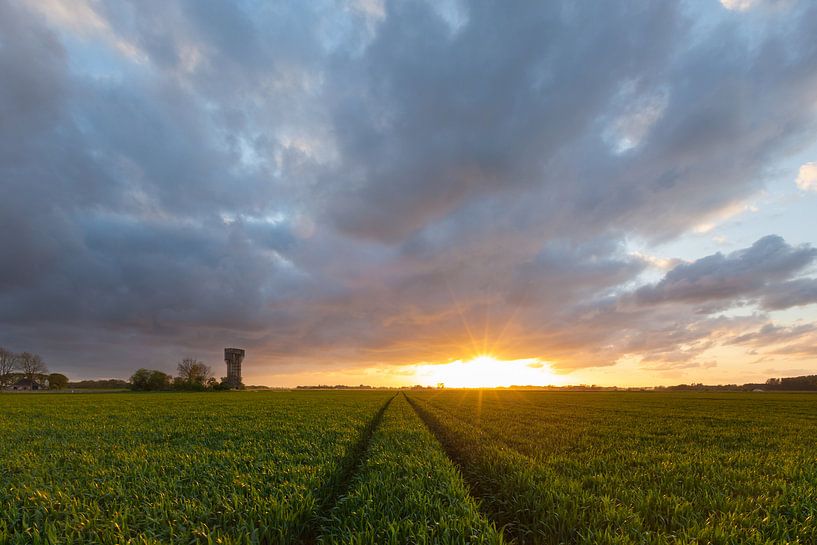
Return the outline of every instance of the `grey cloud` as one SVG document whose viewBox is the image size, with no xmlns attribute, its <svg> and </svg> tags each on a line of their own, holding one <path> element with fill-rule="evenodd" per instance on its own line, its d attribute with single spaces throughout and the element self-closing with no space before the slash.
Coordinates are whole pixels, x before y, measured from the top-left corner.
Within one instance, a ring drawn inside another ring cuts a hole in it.
<svg viewBox="0 0 817 545">
<path fill-rule="evenodd" d="M 477 196 L 509 191 L 521 192 L 542 186 L 559 198 L 558 178 L 547 173 L 559 151 L 578 144 L 619 83 L 656 70 L 669 51 L 680 17 L 669 4 L 652 4 L 635 13 L 622 4 L 606 4 L 577 14 L 556 4 L 540 4 L 513 11 L 495 2 L 472 3 L 467 24 L 452 36 L 445 22 L 425 3 L 389 3 L 389 15 L 363 57 L 340 65 L 343 95 L 335 114 L 344 169 L 351 173 L 339 192 L 333 214 L 341 228 L 361 236 L 393 241 L 444 217 Z M 550 213 L 553 204 L 542 200 L 539 205 Z M 573 32 L 574 25 L 582 25 L 583 32 Z"/>
<path fill-rule="evenodd" d="M 771 310 L 778 310 L 815 303 L 817 303 L 817 279 L 813 278 L 802 278 L 780 283 L 769 287 L 765 292 L 761 299 L 761 305 L 765 308 Z"/>
<path fill-rule="evenodd" d="M 778 326 L 771 323 L 767 323 L 755 331 L 738 336 L 730 341 L 731 344 L 744 344 L 751 343 L 755 344 L 764 343 L 778 344 L 784 342 L 799 339 L 802 335 L 814 333 L 817 329 L 817 326 L 810 324 L 788 327 Z"/>
<path fill-rule="evenodd" d="M 717 253 L 688 264 L 680 264 L 667 273 L 657 284 L 639 288 L 634 295 L 640 304 L 651 304 L 673 302 L 702 303 L 721 300 L 734 300 L 741 297 L 753 296 L 771 284 L 771 289 L 780 289 L 773 283 L 786 280 L 814 261 L 817 256 L 817 249 L 807 245 L 792 248 L 780 236 L 770 235 L 755 242 L 751 247 L 725 255 Z"/>
<path fill-rule="evenodd" d="M 817 355 L 817 324 L 809 323 L 786 326 L 780 326 L 770 322 L 757 329 L 734 337 L 728 341 L 729 344 L 746 346 L 752 349 L 752 354 L 766 357 L 773 356 L 784 356 L 804 358 L 811 358 Z"/>
<path fill-rule="evenodd" d="M 566 241 L 552 240 L 531 260 L 518 266 L 509 286 L 508 301 L 513 304 L 550 306 L 591 299 L 608 289 L 613 289 L 630 280 L 643 270 L 644 263 L 625 255 L 610 239 L 602 239 L 579 245 Z"/>
<path fill-rule="evenodd" d="M 365 55 L 341 66 L 350 81 L 335 116 L 346 179 L 337 193 L 333 214 L 342 229 L 364 237 L 392 241 L 461 213 L 472 200 L 509 192 L 522 202 L 506 204 L 505 213 L 529 212 L 531 202 L 537 202 L 538 224 L 565 236 L 566 230 L 598 232 L 614 225 L 658 238 L 670 236 L 733 201 L 736 194 L 757 190 L 760 170 L 771 155 L 790 152 L 814 127 L 814 118 L 802 115 L 801 105 L 810 102 L 817 63 L 804 15 L 784 34 L 769 33 L 759 47 L 742 47 L 739 30 L 726 22 L 705 36 L 685 34 L 685 17 L 667 4 L 649 4 L 636 11 L 618 2 L 583 14 L 550 3 L 513 13 L 498 4 L 483 3 L 472 9 L 467 26 L 452 36 L 432 12 L 414 4 L 398 4 Z M 665 93 L 668 102 L 642 146 L 617 156 L 599 136 L 624 87 L 634 99 Z M 410 29 L 426 24 L 428 33 L 414 34 Z M 804 47 L 781 48 L 781 39 Z M 689 48 L 672 47 L 679 41 L 692 44 Z M 582 33 L 570 32 L 580 19 Z"/>
</svg>

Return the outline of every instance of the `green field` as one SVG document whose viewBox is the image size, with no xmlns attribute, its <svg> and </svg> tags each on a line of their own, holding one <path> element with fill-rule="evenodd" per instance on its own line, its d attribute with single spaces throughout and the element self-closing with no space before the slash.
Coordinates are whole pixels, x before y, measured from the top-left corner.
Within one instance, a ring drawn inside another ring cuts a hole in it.
<svg viewBox="0 0 817 545">
<path fill-rule="evenodd" d="M 488 390 L 428 392 L 263 392 L 186 394 L 0 395 L 0 544 L 77 543 L 133 544 L 164 543 L 439 543 L 726 544 L 817 543 L 817 396 L 805 394 L 569 393 Z"/>
</svg>

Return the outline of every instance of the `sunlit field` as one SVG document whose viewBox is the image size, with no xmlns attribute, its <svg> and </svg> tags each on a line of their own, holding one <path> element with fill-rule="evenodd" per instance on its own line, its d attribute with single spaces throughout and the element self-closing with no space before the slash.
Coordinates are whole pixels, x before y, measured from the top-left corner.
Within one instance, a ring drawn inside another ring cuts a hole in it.
<svg viewBox="0 0 817 545">
<path fill-rule="evenodd" d="M 276 543 L 646 543 L 651 544 L 816 543 L 817 535 L 817 396 L 804 394 L 598 393 L 476 390 L 445 391 L 301 392 L 255 392 L 212 394 L 3 395 L 0 404 L 0 544 L 115 543 L 150 544 L 171 543 L 271 544 Z"/>
<path fill-rule="evenodd" d="M 817 396 L 806 394 L 603 393 L 486 391 L 410 394 L 413 403 L 437 433 L 482 502 L 484 511 L 520 543 L 754 543 L 817 543 Z"/>
</svg>

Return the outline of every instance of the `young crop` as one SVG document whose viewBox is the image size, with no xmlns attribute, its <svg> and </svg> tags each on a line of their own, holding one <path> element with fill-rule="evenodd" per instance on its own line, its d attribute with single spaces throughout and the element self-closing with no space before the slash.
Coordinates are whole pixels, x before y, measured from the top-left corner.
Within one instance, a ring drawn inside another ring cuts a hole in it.
<svg viewBox="0 0 817 545">
<path fill-rule="evenodd" d="M 817 462 L 817 445 L 810 439 L 817 430 L 817 398 L 806 395 L 743 395 L 552 393 L 530 392 L 472 392 L 431 395 L 411 394 L 413 403 L 442 439 L 494 518 L 522 543 L 644 543 L 653 544 L 704 543 L 721 544 L 817 543 Z"/>
<path fill-rule="evenodd" d="M 399 394 L 380 392 L 323 392 L 198 394 L 12 395 L 0 398 L 0 544 L 209 544 L 236 545 L 292 543 L 501 543 L 504 536 L 522 544 L 764 545 L 768 544 L 817 544 L 817 397 L 803 394 L 575 393 L 475 391 Z M 470 494 L 479 497 L 482 514 Z"/>
<path fill-rule="evenodd" d="M 404 395 L 400 395 L 392 401 L 370 443 L 364 463 L 352 481 L 348 493 L 342 496 L 324 522 L 320 543 L 331 544 L 498 544 L 503 542 L 502 536 L 480 514 L 474 501 L 469 495 L 461 477 L 436 440 L 407 402 Z"/>
<path fill-rule="evenodd" d="M 313 530 L 325 497 L 330 494 L 350 455 L 370 421 L 392 394 L 344 392 L 252 393 L 223 394 L 150 394 L 3 396 L 0 424 L 0 544 L 103 544 L 214 543 L 226 545 L 294 543 Z"/>
</svg>

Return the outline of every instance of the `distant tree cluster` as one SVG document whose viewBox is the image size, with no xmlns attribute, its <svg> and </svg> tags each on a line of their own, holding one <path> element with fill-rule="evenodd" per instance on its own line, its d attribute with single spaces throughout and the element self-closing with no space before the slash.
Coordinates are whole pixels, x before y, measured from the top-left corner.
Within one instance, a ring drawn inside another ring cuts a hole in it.
<svg viewBox="0 0 817 545">
<path fill-rule="evenodd" d="M 769 378 L 762 387 L 762 389 L 788 391 L 817 391 L 817 375 L 804 376 L 781 378 Z"/>
<path fill-rule="evenodd" d="M 749 385 L 728 384 L 710 385 L 699 383 L 693 383 L 689 384 L 683 384 L 668 386 L 657 386 L 651 389 L 655 391 L 684 391 L 707 392 L 734 392 L 747 390 Z"/>
<path fill-rule="evenodd" d="M 69 385 L 68 377 L 66 375 L 58 373 L 49 373 L 48 376 L 48 384 L 50 389 L 55 389 L 59 390 L 64 389 Z"/>
<path fill-rule="evenodd" d="M 661 386 L 653 388 L 656 391 L 711 391 L 715 392 L 720 391 L 817 391 L 817 375 L 778 378 L 770 378 L 764 383 L 748 383 L 740 385 L 736 384 L 716 385 L 707 385 L 702 383 L 684 384 L 672 386 Z"/>
<path fill-rule="evenodd" d="M 100 379 L 98 380 L 88 380 L 72 381 L 68 383 L 68 388 L 87 390 L 118 390 L 130 388 L 130 384 L 128 381 L 120 379 Z"/>
<path fill-rule="evenodd" d="M 58 373 L 48 373 L 48 368 L 40 355 L 27 352 L 15 353 L 0 346 L 0 389 L 11 387 L 24 381 L 29 389 L 62 389 L 68 386 L 68 379 L 65 375 Z"/>
<path fill-rule="evenodd" d="M 142 368 L 137 370 L 131 377 L 129 381 L 131 390 L 142 391 L 164 391 L 168 390 L 189 391 L 224 390 L 229 389 L 225 377 L 218 381 L 214 376 L 210 367 L 202 362 L 193 358 L 185 358 L 177 364 L 177 376 L 173 377 L 161 371 Z"/>
</svg>

